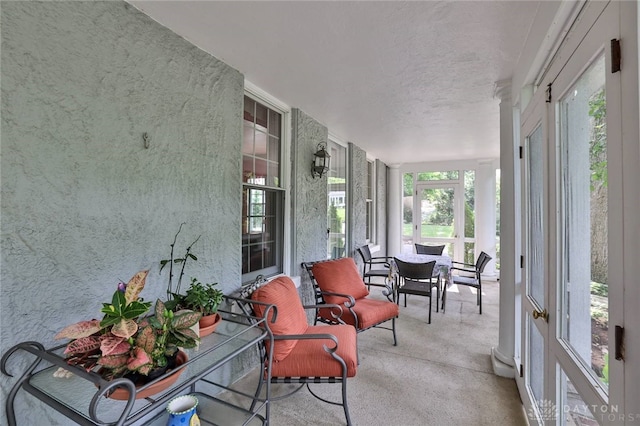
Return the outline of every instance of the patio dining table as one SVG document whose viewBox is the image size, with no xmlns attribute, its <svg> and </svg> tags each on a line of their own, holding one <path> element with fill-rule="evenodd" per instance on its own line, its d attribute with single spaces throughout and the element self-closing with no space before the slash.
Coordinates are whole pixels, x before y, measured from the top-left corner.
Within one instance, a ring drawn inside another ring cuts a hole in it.
<svg viewBox="0 0 640 426">
<path fill-rule="evenodd" d="M 400 253 L 394 257 L 404 262 L 413 263 L 427 263 L 432 261 L 436 262 L 433 272 L 434 276 L 438 275 L 443 279 L 445 284 L 442 290 L 442 308 L 444 312 L 446 297 L 446 288 L 452 285 L 452 281 L 451 271 L 452 265 L 452 260 L 450 256 L 444 254 L 442 255 L 433 255 L 410 253 Z M 397 275 L 397 266 L 392 258 L 391 263 L 390 274 L 394 275 L 394 281 L 398 284 Z"/>
</svg>

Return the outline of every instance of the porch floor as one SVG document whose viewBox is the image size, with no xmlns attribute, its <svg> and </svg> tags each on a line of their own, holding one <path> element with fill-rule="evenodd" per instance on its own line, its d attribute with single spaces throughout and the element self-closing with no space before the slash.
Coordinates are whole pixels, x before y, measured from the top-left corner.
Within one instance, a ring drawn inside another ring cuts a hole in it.
<svg viewBox="0 0 640 426">
<path fill-rule="evenodd" d="M 491 348 L 498 345 L 498 309 L 499 285 L 496 281 L 483 283 L 483 315 L 478 314 L 474 289 L 454 286 L 448 289 L 446 313 L 432 311 L 432 324 L 427 324 L 428 298 L 409 296 L 406 309 L 401 299 L 400 317 L 397 321 L 398 346 L 393 347 L 391 332 L 384 330 L 368 330 L 358 336 L 360 363 L 356 377 L 348 381 L 348 401 L 352 420 L 355 425 L 520 425 L 527 425 L 526 416 L 514 380 L 495 376 L 492 370 L 490 356 Z M 292 396 L 271 404 L 271 425 L 336 425 L 345 423 L 342 407 L 328 405 L 312 397 L 305 388 Z M 330 399 L 340 398 L 340 386 L 324 384 L 313 387 L 318 393 Z M 256 382 L 257 368 L 236 385 L 246 383 L 249 390 Z M 379 287 L 372 287 L 372 296 L 381 297 Z M 273 393 L 278 394 L 278 387 L 287 385 L 273 385 Z"/>
</svg>

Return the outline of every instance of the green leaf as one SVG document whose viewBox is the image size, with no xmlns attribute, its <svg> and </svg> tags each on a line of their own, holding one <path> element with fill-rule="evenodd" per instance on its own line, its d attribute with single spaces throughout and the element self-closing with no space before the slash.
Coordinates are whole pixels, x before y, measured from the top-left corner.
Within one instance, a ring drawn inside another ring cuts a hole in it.
<svg viewBox="0 0 640 426">
<path fill-rule="evenodd" d="M 151 302 L 142 302 L 134 301 L 127 305 L 122 312 L 122 317 L 129 319 L 133 319 L 138 317 L 142 315 L 148 311 L 151 305 Z"/>
<path fill-rule="evenodd" d="M 198 260 L 196 256 L 190 253 L 187 255 L 195 261 L 197 261 Z"/>
</svg>

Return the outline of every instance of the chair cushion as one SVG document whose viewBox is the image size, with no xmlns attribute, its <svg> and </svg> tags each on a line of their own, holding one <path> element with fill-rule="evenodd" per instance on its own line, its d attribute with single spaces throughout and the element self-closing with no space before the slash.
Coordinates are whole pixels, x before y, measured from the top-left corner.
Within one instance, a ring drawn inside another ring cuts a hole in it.
<svg viewBox="0 0 640 426">
<path fill-rule="evenodd" d="M 268 326 L 275 335 L 304 334 L 308 327 L 307 318 L 297 290 L 290 277 L 282 276 L 271 281 L 267 284 L 259 288 L 252 293 L 251 298 L 253 300 L 275 305 L 277 308 L 276 322 L 271 322 L 273 315 L 273 311 L 270 311 L 268 319 Z M 287 357 L 294 348 L 298 342 L 297 340 L 283 340 L 274 342 L 273 360 L 279 361 Z M 257 316 L 263 316 L 266 308 L 262 305 L 257 304 L 253 304 L 253 310 Z"/>
<path fill-rule="evenodd" d="M 298 342 L 286 358 L 272 364 L 272 377 L 342 377 L 342 365 L 330 355 L 323 347 L 325 344 L 328 348 L 332 348 L 336 345 L 331 339 L 305 339 Z M 357 363 L 356 333 L 354 327 L 347 325 L 339 325 L 323 326 L 308 326 L 305 334 L 332 334 L 337 338 L 338 342 L 337 354 L 345 361 L 347 368 L 347 377 L 352 377 L 356 375 Z"/>
<path fill-rule="evenodd" d="M 369 293 L 358 271 L 356 264 L 352 258 L 342 258 L 340 259 L 320 262 L 313 265 L 312 270 L 313 274 L 318 285 L 322 291 L 346 294 L 350 295 L 355 299 L 366 297 Z M 337 296 L 325 296 L 324 300 L 328 303 L 342 304 L 349 299 Z"/>
<path fill-rule="evenodd" d="M 389 301 L 365 298 L 357 300 L 353 310 L 358 318 L 358 330 L 366 329 L 396 317 L 399 315 L 399 308 L 397 304 Z M 343 313 L 341 319 L 347 324 L 355 326 L 355 320 L 350 310 L 343 305 Z M 319 315 L 325 319 L 332 320 L 328 309 L 320 309 Z"/>
</svg>

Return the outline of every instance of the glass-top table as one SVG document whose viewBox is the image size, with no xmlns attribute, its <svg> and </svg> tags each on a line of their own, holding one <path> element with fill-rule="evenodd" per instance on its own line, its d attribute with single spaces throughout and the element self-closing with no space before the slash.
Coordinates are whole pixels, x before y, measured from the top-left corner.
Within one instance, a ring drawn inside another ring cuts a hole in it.
<svg viewBox="0 0 640 426">
<path fill-rule="evenodd" d="M 9 375 L 5 368 L 8 358 L 14 353 L 24 350 L 37 358 L 18 381 L 7 398 L 6 409 L 9 426 L 16 425 L 13 410 L 13 399 L 20 388 L 26 391 L 76 422 L 83 425 L 126 425 L 133 424 L 152 415 L 164 406 L 174 396 L 182 393 L 195 392 L 195 384 L 243 352 L 253 347 L 266 336 L 265 330 L 258 326 L 265 319 L 258 319 L 255 324 L 247 324 L 243 315 L 229 313 L 218 326 L 214 333 L 202 338 L 199 347 L 185 350 L 189 358 L 187 362 L 180 367 L 184 370 L 175 383 L 165 390 L 144 399 L 134 399 L 131 395 L 128 401 L 120 401 L 105 397 L 98 387 L 102 380 L 97 373 L 87 372 L 80 368 L 67 365 L 62 354 L 65 345 L 46 350 L 37 342 L 25 342 L 15 346 L 5 353 L 2 359 L 2 372 Z M 232 421 L 214 422 L 218 424 L 254 424 L 254 420 L 261 424 L 265 420 L 255 413 L 260 409 L 259 404 L 253 412 L 231 406 L 226 409 L 240 415 L 242 421 L 238 422 L 238 418 Z M 53 374 L 61 367 L 75 374 L 68 377 L 57 377 Z M 215 397 L 198 393 L 199 399 L 215 401 Z M 228 405 L 222 401 L 215 404 Z"/>
</svg>

